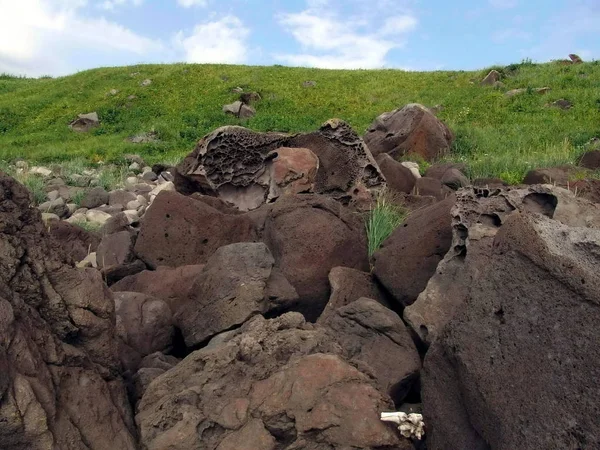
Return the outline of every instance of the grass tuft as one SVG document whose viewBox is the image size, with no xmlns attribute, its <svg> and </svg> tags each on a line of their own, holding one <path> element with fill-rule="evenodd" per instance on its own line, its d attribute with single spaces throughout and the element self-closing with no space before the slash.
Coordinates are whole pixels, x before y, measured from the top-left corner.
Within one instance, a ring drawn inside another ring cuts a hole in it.
<svg viewBox="0 0 600 450">
<path fill-rule="evenodd" d="M 386 192 L 383 192 L 378 195 L 375 205 L 370 212 L 366 222 L 366 229 L 368 241 L 368 252 L 369 258 L 378 250 L 383 242 L 392 234 L 394 230 L 400 226 L 406 217 L 406 211 L 399 206 L 393 203 Z"/>
</svg>

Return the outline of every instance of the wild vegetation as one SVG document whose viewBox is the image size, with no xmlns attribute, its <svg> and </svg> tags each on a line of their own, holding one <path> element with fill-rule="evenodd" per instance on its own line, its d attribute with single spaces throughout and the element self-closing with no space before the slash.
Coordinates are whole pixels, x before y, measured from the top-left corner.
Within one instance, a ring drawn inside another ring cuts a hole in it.
<svg viewBox="0 0 600 450">
<path fill-rule="evenodd" d="M 123 153 L 138 153 L 149 162 L 175 162 L 191 150 L 198 139 L 218 126 L 242 122 L 221 112 L 222 105 L 237 100 L 239 95 L 231 90 L 237 87 L 260 93 L 262 100 L 256 104 L 257 115 L 242 124 L 258 131 L 304 132 L 313 130 L 330 117 L 339 117 L 350 123 L 361 135 L 377 115 L 412 102 L 442 107 L 438 115 L 457 134 L 451 159 L 467 162 L 471 176 L 499 176 L 510 182 L 517 183 L 530 168 L 575 162 L 589 138 L 600 135 L 600 61 L 565 66 L 559 63 L 535 64 L 525 62 L 497 68 L 503 75 L 503 88 L 483 87 L 478 84 L 489 70 L 473 71 L 406 72 L 395 70 L 325 70 L 301 68 L 174 64 L 94 69 L 66 77 L 33 79 L 0 76 L 0 160 L 9 161 L 19 157 L 41 163 L 80 160 L 86 163 L 101 161 L 118 162 Z M 98 111 L 102 125 L 87 133 L 76 133 L 66 126 L 79 114 Z M 156 132 L 157 142 L 134 144 L 126 138 L 152 131 Z M 546 106 L 561 97 L 573 103 L 573 108 L 566 110 Z M 524 94 L 507 97 L 504 92 L 517 88 L 528 88 Z M 533 89 L 546 86 L 552 89 L 541 96 Z M 315 87 L 302 87 L 305 80 L 316 81 Z M 140 85 L 145 78 L 153 81 L 148 87 Z"/>
</svg>

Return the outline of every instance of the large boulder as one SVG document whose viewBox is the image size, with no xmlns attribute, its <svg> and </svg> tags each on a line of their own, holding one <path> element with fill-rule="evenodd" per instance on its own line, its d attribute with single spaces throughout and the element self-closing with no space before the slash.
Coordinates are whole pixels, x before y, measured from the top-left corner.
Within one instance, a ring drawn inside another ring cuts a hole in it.
<svg viewBox="0 0 600 450">
<path fill-rule="evenodd" d="M 210 206 L 204 202 L 172 191 L 162 191 L 156 198 L 141 220 L 141 228 L 135 246 L 135 252 L 149 267 L 166 266 L 176 267 L 185 265 L 204 264 L 218 248 L 231 243 L 257 240 L 255 228 L 252 221 L 246 216 L 225 214 Z"/>
<path fill-rule="evenodd" d="M 477 188 L 459 191 L 455 205 L 451 208 L 452 226 L 452 244 L 423 291 L 415 302 L 404 310 L 404 319 L 426 345 L 431 344 L 468 295 L 472 279 L 477 277 L 487 265 L 496 233 L 511 214 L 532 212 L 545 215 L 565 224 L 582 227 L 596 227 L 600 225 L 600 207 L 574 195 L 565 189 L 540 186 L 519 189 Z"/>
<path fill-rule="evenodd" d="M 374 381 L 339 355 L 340 349 L 324 328 L 307 324 L 299 313 L 289 313 L 269 321 L 258 315 L 218 345 L 193 352 L 179 364 L 156 379 L 148 386 L 138 406 L 137 420 L 142 446 L 156 450 L 184 450 L 195 448 L 273 450 L 277 448 L 303 448 L 307 449 L 348 448 L 374 449 L 383 448 L 412 449 L 412 444 L 378 418 L 381 411 L 394 409 L 389 398 L 377 390 Z"/>
<path fill-rule="evenodd" d="M 330 292 L 328 276 L 331 269 L 339 265 L 364 271 L 369 270 L 366 235 L 362 220 L 356 213 L 333 200 L 326 197 L 311 195 L 284 197 L 269 207 L 262 238 L 269 248 L 275 259 L 275 265 L 294 287 L 300 297 L 298 308 L 310 320 L 316 320 L 326 306 Z"/>
<path fill-rule="evenodd" d="M 205 136 L 177 168 L 176 188 L 187 195 L 194 191 L 205 193 L 215 193 L 244 210 L 255 209 L 265 202 L 274 199 L 271 193 L 272 178 L 276 176 L 270 168 L 279 148 L 285 148 L 286 157 L 291 156 L 290 148 L 309 150 L 318 158 L 319 162 L 314 182 L 313 192 L 328 195 L 346 202 L 352 200 L 361 201 L 365 190 L 382 186 L 384 181 L 372 156 L 358 135 L 344 122 L 334 119 L 325 123 L 318 132 L 295 135 L 276 133 L 258 133 L 242 127 L 229 126 L 220 128 Z"/>
<path fill-rule="evenodd" d="M 29 194 L 26 188 L 4 174 L 0 174 L 0 232 L 1 236 L 0 269 L 0 443 L 4 450 L 66 450 L 83 448 L 99 450 L 136 448 L 132 418 L 120 373 L 115 326 L 114 300 L 96 270 L 79 270 L 70 265 L 71 258 L 50 238 L 41 221 L 39 210 L 29 207 Z"/>
<path fill-rule="evenodd" d="M 402 108 L 380 115 L 373 123 L 364 136 L 364 140 L 373 155 L 377 156 L 382 153 L 389 153 L 395 160 L 405 155 L 417 155 L 428 161 L 433 161 L 440 158 L 449 152 L 453 139 L 451 130 L 425 107 L 419 104 L 408 104 Z"/>
<path fill-rule="evenodd" d="M 266 313 L 275 307 L 286 307 L 266 294 L 267 286 L 274 264 L 274 260 L 269 250 L 264 243 L 235 243 L 219 248 L 209 259 L 203 271 L 188 291 L 188 296 L 175 312 L 175 319 L 187 346 L 192 347 L 199 345 L 214 335 L 241 325 L 254 315 Z"/>
<path fill-rule="evenodd" d="M 451 196 L 446 199 L 431 206 L 414 212 L 408 218 L 401 227 L 395 230 L 389 238 L 384 241 L 381 247 L 373 256 L 374 275 L 383 285 L 398 303 L 405 307 L 412 304 L 426 287 L 428 281 L 435 272 L 437 266 L 449 249 L 452 239 L 451 217 L 450 212 L 455 200 L 455 196 Z"/>
<path fill-rule="evenodd" d="M 566 225 L 543 214 L 524 212 L 510 214 L 497 232 L 487 262 L 471 279 L 469 291 L 455 315 L 433 343 L 425 359 L 422 391 L 428 435 L 427 447 L 432 450 L 541 448 L 545 449 L 600 448 L 600 424 L 597 419 L 600 386 L 594 382 L 599 376 L 600 349 L 597 344 L 600 339 L 600 278 L 597 268 L 600 263 L 600 230 Z"/>
</svg>

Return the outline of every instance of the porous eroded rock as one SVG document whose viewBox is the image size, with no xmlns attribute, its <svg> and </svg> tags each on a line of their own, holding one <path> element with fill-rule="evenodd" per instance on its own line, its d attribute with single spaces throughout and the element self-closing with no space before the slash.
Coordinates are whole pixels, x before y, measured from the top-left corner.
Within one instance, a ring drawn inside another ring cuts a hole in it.
<svg viewBox="0 0 600 450">
<path fill-rule="evenodd" d="M 269 164 L 270 172 L 270 182 L 268 200 L 276 199 L 282 195 L 289 195 L 314 192 L 315 181 L 319 165 L 319 159 L 311 150 L 303 148 L 290 148 L 282 147 L 275 151 L 277 155 Z"/>
<path fill-rule="evenodd" d="M 178 190 L 187 194 L 194 190 L 203 193 L 215 192 L 245 210 L 254 209 L 268 200 L 271 174 L 268 167 L 269 161 L 277 156 L 277 149 L 284 147 L 308 149 L 318 157 L 319 163 L 315 179 L 313 192 L 329 195 L 348 202 L 364 190 L 381 186 L 384 181 L 371 154 L 362 141 L 344 121 L 330 120 L 323 125 L 318 132 L 295 135 L 290 135 L 279 133 L 258 133 L 242 127 L 230 126 L 220 128 L 204 137 L 178 167 L 177 171 L 182 179 L 176 183 Z"/>
<path fill-rule="evenodd" d="M 419 104 L 408 104 L 402 108 L 380 115 L 373 123 L 364 136 L 364 140 L 372 154 L 376 156 L 382 153 L 389 153 L 395 160 L 405 155 L 418 155 L 428 161 L 434 161 L 448 153 L 454 138 L 449 128 L 425 107 Z"/>
<path fill-rule="evenodd" d="M 303 448 L 307 449 L 346 448 L 378 449 L 383 448 L 411 449 L 411 443 L 401 438 L 394 429 L 385 425 L 379 418 L 380 412 L 394 407 L 388 397 L 378 392 L 372 379 L 348 363 L 339 354 L 341 349 L 327 333 L 327 329 L 306 323 L 300 314 L 289 313 L 273 320 L 266 320 L 258 315 L 223 342 L 213 347 L 193 352 L 179 364 L 156 379 L 148 386 L 139 404 L 136 418 L 143 446 L 157 450 L 184 450 L 195 448 L 273 450 L 277 448 Z"/>
<path fill-rule="evenodd" d="M 404 318 L 425 344 L 430 344 L 452 317 L 455 311 L 469 295 L 472 280 L 486 270 L 496 233 L 511 214 L 526 213 L 537 213 L 550 217 L 559 222 L 575 227 L 600 227 L 600 207 L 578 197 L 564 189 L 547 186 L 532 186 L 524 189 L 504 188 L 472 188 L 459 191 L 456 202 L 448 213 L 448 221 L 451 217 L 451 246 L 423 291 L 415 302 L 404 310 Z"/>
<path fill-rule="evenodd" d="M 427 449 L 437 450 L 541 448 L 545 449 L 596 448 L 600 447 L 600 424 L 597 419 L 600 385 L 594 382 L 600 374 L 599 365 L 600 278 L 597 269 L 600 262 L 600 230 L 578 226 L 568 226 L 557 219 L 559 200 L 554 220 L 547 215 L 524 212 L 510 214 L 497 232 L 484 265 L 470 272 L 470 288 L 453 318 L 440 333 L 426 355 L 422 377 L 424 410 L 427 427 Z"/>
<path fill-rule="evenodd" d="M 114 305 L 111 294 L 104 285 L 99 272 L 93 269 L 77 269 L 67 263 L 71 260 L 46 232 L 37 209 L 29 207 L 29 192 L 6 174 L 0 174 L 0 232 L 1 236 L 0 269 L 0 442 L 2 448 L 7 450 L 136 449 L 133 424 L 120 374 L 115 327 Z"/>
</svg>

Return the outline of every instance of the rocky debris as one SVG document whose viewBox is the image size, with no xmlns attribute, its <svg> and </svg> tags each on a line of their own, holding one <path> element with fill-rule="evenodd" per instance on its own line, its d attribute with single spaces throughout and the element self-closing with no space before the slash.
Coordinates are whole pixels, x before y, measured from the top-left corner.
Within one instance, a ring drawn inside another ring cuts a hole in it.
<svg viewBox="0 0 600 450">
<path fill-rule="evenodd" d="M 354 365 L 361 368 L 368 367 L 376 380 L 380 391 L 388 394 L 396 405 L 401 405 L 418 376 L 421 366 L 421 360 L 410 335 L 405 325 L 399 316 L 373 299 L 361 298 L 336 310 L 324 320 L 319 323 L 330 329 L 335 339 L 342 347 L 345 358 Z"/>
<path fill-rule="evenodd" d="M 14 450 L 85 448 L 102 450 L 108 441 L 113 449 L 136 449 L 133 424 L 119 371 L 114 306 L 110 292 L 104 287 L 99 273 L 94 270 L 80 270 L 69 265 L 67 255 L 48 235 L 40 219 L 39 210 L 29 207 L 29 192 L 7 175 L 0 175 L 1 228 L 3 248 L 0 258 L 1 270 L 0 329 L 0 440 L 3 448 Z"/>
<path fill-rule="evenodd" d="M 598 150 L 591 150 L 586 152 L 581 158 L 579 162 L 579 166 L 592 170 L 596 170 L 600 169 L 600 149 Z"/>
<path fill-rule="evenodd" d="M 507 97 L 512 97 L 523 94 L 527 92 L 531 92 L 543 95 L 549 92 L 552 89 L 549 87 L 542 87 L 529 90 L 531 89 L 525 88 L 519 88 L 510 90 L 505 93 L 506 98 Z"/>
<path fill-rule="evenodd" d="M 34 166 L 29 169 L 29 173 L 33 175 L 39 175 L 43 177 L 49 177 L 51 176 L 53 172 L 49 169 L 45 167 L 38 166 Z"/>
<path fill-rule="evenodd" d="M 386 180 L 388 188 L 396 192 L 411 193 L 415 185 L 417 179 L 412 171 L 399 162 L 395 161 L 388 153 L 381 153 L 376 157 L 376 161 L 380 169 Z"/>
<path fill-rule="evenodd" d="M 119 340 L 119 355 L 124 368 L 130 377 L 136 373 L 143 358 L 156 352 L 166 352 L 171 349 L 175 330 L 173 324 L 172 312 L 164 301 L 148 295 L 134 292 L 115 292 L 114 296 L 116 319 L 116 329 Z"/>
<path fill-rule="evenodd" d="M 81 207 L 91 209 L 96 208 L 109 203 L 109 194 L 104 188 L 100 187 L 94 187 L 86 192 L 81 201 L 80 204 Z"/>
<path fill-rule="evenodd" d="M 230 104 L 224 105 L 222 109 L 224 113 L 231 114 L 238 118 L 243 119 L 247 119 L 252 117 L 256 114 L 256 110 L 252 107 L 246 104 L 241 101 L 236 101 Z"/>
<path fill-rule="evenodd" d="M 271 172 L 269 167 L 279 148 L 283 147 L 308 149 L 318 157 L 319 163 L 314 185 L 314 193 L 329 195 L 345 203 L 363 200 L 369 189 L 376 189 L 383 186 L 384 181 L 372 156 L 362 141 L 346 123 L 335 119 L 327 122 L 317 132 L 297 135 L 290 135 L 279 133 L 259 133 L 240 127 L 229 126 L 220 128 L 203 138 L 192 153 L 187 156 L 177 169 L 177 173 L 181 175 L 175 182 L 178 191 L 187 194 L 194 192 L 211 193 L 226 197 L 228 201 L 238 205 L 260 205 L 268 199 L 271 183 Z M 290 152 L 286 150 L 288 157 Z"/>
<path fill-rule="evenodd" d="M 152 80 L 150 79 L 144 79 L 140 84 L 140 86 L 145 87 L 150 86 L 152 84 Z"/>
<path fill-rule="evenodd" d="M 162 266 L 178 267 L 183 265 L 204 264 L 217 249 L 230 243 L 256 241 L 255 226 L 248 216 L 226 214 L 197 199 L 187 197 L 172 191 L 164 191 L 159 193 L 141 221 L 140 231 L 135 247 L 136 254 L 151 268 Z"/>
<path fill-rule="evenodd" d="M 300 297 L 297 310 L 303 313 L 310 320 L 316 320 L 325 307 L 329 298 L 329 285 L 328 276 L 331 269 L 341 266 L 365 271 L 369 270 L 366 236 L 363 223 L 358 215 L 330 198 L 314 195 L 286 196 L 268 207 L 261 239 L 266 243 L 275 259 L 275 265 L 293 286 Z"/>
<path fill-rule="evenodd" d="M 517 212 L 542 214 L 574 227 L 600 227 L 600 207 L 575 196 L 567 190 L 548 186 L 533 186 L 521 189 L 507 188 L 474 188 L 458 191 L 456 203 L 451 208 L 452 226 L 452 244 L 425 288 L 416 301 L 404 310 L 404 318 L 426 345 L 433 342 L 455 311 L 469 294 L 473 278 L 478 276 L 488 264 L 488 259 L 493 247 L 494 237 L 508 216 Z"/>
<path fill-rule="evenodd" d="M 226 448 L 251 448 L 255 450 L 282 448 L 411 448 L 411 443 L 380 421 L 379 412 L 393 407 L 389 399 L 378 392 L 371 378 L 345 361 L 339 354 L 340 348 L 324 328 L 307 324 L 299 313 L 289 313 L 270 321 L 259 316 L 249 321 L 230 338 L 212 348 L 195 351 L 173 368 L 162 375 L 148 386 L 138 406 L 136 418 L 142 446 L 155 449 Z"/>
<path fill-rule="evenodd" d="M 373 256 L 374 275 L 400 305 L 407 306 L 413 303 L 425 288 L 429 279 L 435 272 L 437 266 L 449 249 L 452 241 L 452 232 L 450 211 L 455 201 L 455 197 L 451 196 L 445 200 L 411 214 L 400 228 L 396 229 Z"/>
<path fill-rule="evenodd" d="M 508 216 L 496 234 L 485 265 L 470 281 L 468 294 L 459 300 L 462 306 L 432 345 L 426 356 L 422 378 L 428 449 L 546 448 L 597 448 L 600 444 L 600 426 L 596 418 L 599 386 L 590 382 L 598 376 L 598 334 L 600 281 L 598 274 L 600 230 L 567 225 L 540 214 L 521 213 Z M 549 197 L 562 189 L 546 193 Z"/>
<path fill-rule="evenodd" d="M 254 315 L 265 314 L 274 309 L 289 309 L 276 298 L 270 298 L 266 295 L 267 283 L 271 276 L 275 260 L 264 243 L 234 243 L 220 248 L 210 257 L 203 271 L 194 281 L 184 302 L 181 302 L 175 313 L 176 322 L 188 347 L 195 347 L 215 335 L 241 325 Z M 290 299 L 294 302 L 298 297 Z"/>
<path fill-rule="evenodd" d="M 581 57 L 576 54 L 570 54 L 568 55 L 573 64 L 579 64 L 583 63 L 583 61 Z"/>
<path fill-rule="evenodd" d="M 49 234 L 55 239 L 65 252 L 75 261 L 81 261 L 90 253 L 96 251 L 100 242 L 100 236 L 96 233 L 88 231 L 75 224 L 71 224 L 65 221 L 59 221 L 51 224 L 48 230 Z"/>
<path fill-rule="evenodd" d="M 307 80 L 302 83 L 302 86 L 305 88 L 316 87 L 317 83 L 316 81 L 311 80 Z"/>
<path fill-rule="evenodd" d="M 545 106 L 556 107 L 560 109 L 565 110 L 571 109 L 570 108 L 574 105 L 569 100 L 563 99 L 559 99 L 553 102 L 552 102 Z"/>
<path fill-rule="evenodd" d="M 174 268 L 165 266 L 159 266 L 154 271 L 145 270 L 137 274 L 125 277 L 110 287 L 113 292 L 139 292 L 159 298 L 166 302 L 172 311 L 179 311 L 180 304 L 188 298 L 188 292 L 194 284 L 204 269 L 204 265 L 185 265 Z"/>
<path fill-rule="evenodd" d="M 402 108 L 380 115 L 372 124 L 365 135 L 364 140 L 371 152 L 376 156 L 382 153 L 388 153 L 395 159 L 407 155 L 417 155 L 428 161 L 437 160 L 449 152 L 454 138 L 450 129 L 424 106 L 419 104 L 408 104 Z"/>
<path fill-rule="evenodd" d="M 82 132 L 86 132 L 93 128 L 100 126 L 100 121 L 97 113 L 95 112 L 85 114 L 79 114 L 77 119 L 76 119 L 69 124 L 69 126 L 73 131 Z"/>
<path fill-rule="evenodd" d="M 500 81 L 501 75 L 497 70 L 491 70 L 484 78 L 480 83 L 481 86 L 493 86 L 498 82 Z"/>
<path fill-rule="evenodd" d="M 334 267 L 330 272 L 328 277 L 331 289 L 331 294 L 325 308 L 318 321 L 321 322 L 333 314 L 336 310 L 349 304 L 363 297 L 374 300 L 383 305 L 391 309 L 391 305 L 388 296 L 378 284 L 370 273 L 346 267 Z"/>
</svg>

